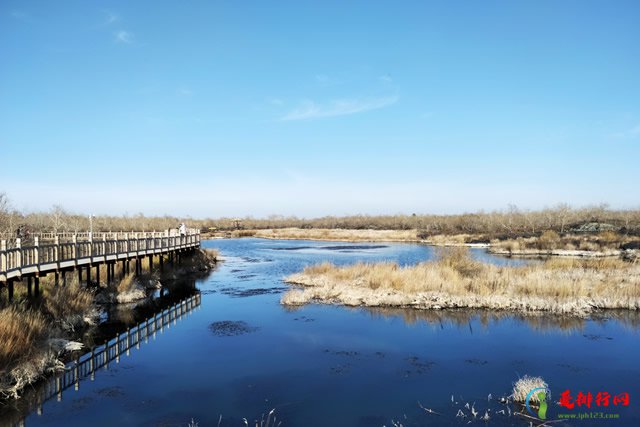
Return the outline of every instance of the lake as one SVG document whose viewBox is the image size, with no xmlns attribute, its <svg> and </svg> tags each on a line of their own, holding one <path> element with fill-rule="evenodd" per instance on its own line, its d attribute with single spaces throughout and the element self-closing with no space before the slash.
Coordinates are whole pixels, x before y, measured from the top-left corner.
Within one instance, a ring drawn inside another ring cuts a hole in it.
<svg viewBox="0 0 640 427">
<path fill-rule="evenodd" d="M 459 409 L 466 414 L 465 403 L 491 418 L 488 422 L 471 419 L 471 425 L 528 426 L 531 420 L 507 415 L 507 407 L 496 400 L 511 393 L 512 384 L 522 375 L 541 375 L 548 383 L 555 402 L 563 391 L 593 393 L 591 408 L 577 407 L 571 410 L 551 403 L 547 415 L 590 413 L 619 414 L 617 420 L 588 419 L 552 425 L 640 425 L 640 317 L 637 313 L 617 312 L 587 320 L 555 316 L 530 316 L 465 310 L 431 311 L 352 308 L 324 305 L 310 305 L 293 309 L 278 304 L 282 294 L 288 287 L 280 279 L 311 264 L 327 260 L 339 264 L 393 260 L 405 266 L 434 257 L 433 247 L 414 244 L 313 242 L 252 239 L 203 241 L 203 247 L 218 248 L 226 260 L 210 276 L 195 283 L 201 294 L 200 305 L 142 346 L 96 373 L 94 380 L 81 380 L 78 391 L 66 390 L 60 402 L 53 398 L 25 418 L 26 426 L 93 425 L 187 426 L 193 420 L 200 426 L 245 426 L 244 417 L 250 426 L 274 408 L 280 426 L 466 426 L 471 418 L 455 417 Z M 630 406 L 595 406 L 597 392 L 630 393 Z M 494 257 L 474 248 L 474 256 L 487 262 L 519 265 L 520 261 Z M 436 412 L 428 414 L 420 405 Z"/>
</svg>

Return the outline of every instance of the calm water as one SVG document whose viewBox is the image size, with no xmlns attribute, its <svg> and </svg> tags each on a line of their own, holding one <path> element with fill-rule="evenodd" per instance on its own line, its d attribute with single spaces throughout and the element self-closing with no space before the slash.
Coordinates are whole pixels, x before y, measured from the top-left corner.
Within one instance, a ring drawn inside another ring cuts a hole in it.
<svg viewBox="0 0 640 427">
<path fill-rule="evenodd" d="M 619 421 L 589 420 L 553 425 L 640 425 L 640 322 L 636 315 L 621 314 L 607 319 L 583 321 L 571 318 L 498 316 L 482 311 L 421 312 L 408 310 L 374 310 L 312 305 L 292 310 L 278 304 L 285 287 L 280 278 L 326 259 L 341 265 L 360 261 L 394 260 L 406 265 L 433 257 L 433 248 L 406 244 L 361 244 L 245 239 L 208 241 L 203 246 L 219 248 L 227 260 L 210 277 L 197 283 L 202 293 L 202 306 L 148 344 L 96 375 L 95 381 L 83 380 L 78 391 L 66 391 L 61 402 L 51 401 L 44 404 L 41 415 L 31 414 L 26 419 L 27 426 L 100 425 L 186 426 L 193 417 L 201 426 L 217 426 L 222 414 L 221 426 L 243 426 L 243 416 L 251 422 L 274 408 L 282 426 L 391 426 L 394 419 L 406 426 L 446 425 L 465 426 L 469 420 L 454 417 L 458 409 L 470 401 L 483 414 L 488 407 L 493 411 L 488 425 L 528 426 L 530 421 L 494 413 L 506 407 L 487 399 L 489 392 L 496 398 L 510 393 L 511 383 L 524 374 L 544 376 L 555 398 L 567 388 L 575 395 L 579 392 L 630 392 L 630 407 L 607 407 L 603 412 L 620 414 Z M 474 255 L 490 262 L 516 262 L 488 256 L 478 249 Z M 583 412 L 550 405 L 549 414 Z M 417 401 L 443 415 L 432 415 L 419 408 Z M 475 420 L 470 425 L 485 425 L 484 421 Z M 593 404 L 591 412 L 602 411 Z"/>
</svg>

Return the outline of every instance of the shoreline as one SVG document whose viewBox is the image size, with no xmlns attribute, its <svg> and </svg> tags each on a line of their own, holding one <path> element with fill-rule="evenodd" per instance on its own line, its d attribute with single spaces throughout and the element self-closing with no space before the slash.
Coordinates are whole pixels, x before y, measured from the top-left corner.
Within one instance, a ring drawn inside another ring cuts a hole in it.
<svg viewBox="0 0 640 427">
<path fill-rule="evenodd" d="M 569 258 L 612 258 L 619 257 L 632 260 L 640 258 L 640 249 L 605 248 L 601 249 L 585 249 L 573 248 L 571 243 L 560 240 L 548 242 L 542 237 L 527 240 L 527 244 L 534 246 L 538 243 L 550 246 L 543 248 L 512 247 L 514 240 L 493 240 L 489 242 L 477 242 L 485 239 L 481 236 L 460 234 L 454 235 L 438 235 L 423 239 L 417 237 L 418 229 L 402 230 L 343 229 L 310 229 L 287 228 L 279 229 L 238 230 L 224 234 L 210 234 L 204 235 L 204 239 L 248 238 L 258 238 L 270 240 L 279 240 L 357 243 L 363 242 L 400 243 L 421 244 L 436 247 L 455 247 L 487 249 L 488 253 L 510 257 L 529 257 L 546 258 L 550 257 Z M 594 236 L 582 236 L 589 244 Z M 574 235 L 566 239 L 578 239 Z M 621 241 L 629 237 L 620 236 Z"/>
</svg>

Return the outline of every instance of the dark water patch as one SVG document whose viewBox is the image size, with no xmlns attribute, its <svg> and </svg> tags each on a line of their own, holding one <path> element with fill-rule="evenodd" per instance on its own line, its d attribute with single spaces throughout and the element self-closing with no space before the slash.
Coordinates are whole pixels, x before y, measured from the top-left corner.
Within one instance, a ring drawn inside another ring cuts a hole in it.
<svg viewBox="0 0 640 427">
<path fill-rule="evenodd" d="M 73 400 L 72 403 L 72 410 L 77 410 L 77 411 L 85 409 L 87 407 L 92 404 L 95 400 L 93 397 L 89 396 L 85 396 L 85 397 L 78 398 Z"/>
<path fill-rule="evenodd" d="M 311 249 L 314 247 L 308 246 L 297 246 L 293 247 L 283 247 L 271 248 L 271 250 L 278 251 L 295 251 L 300 250 Z"/>
<path fill-rule="evenodd" d="M 412 367 L 403 371 L 403 376 L 408 377 L 414 375 L 420 375 L 425 373 L 429 371 L 437 363 L 430 361 L 424 360 L 416 356 L 412 356 L 404 360 Z"/>
<path fill-rule="evenodd" d="M 557 366 L 568 370 L 575 373 L 578 373 L 587 371 L 587 369 L 586 368 L 566 363 L 559 363 L 561 364 L 557 364 Z"/>
<path fill-rule="evenodd" d="M 587 339 L 592 341 L 605 340 L 613 340 L 613 338 L 611 337 L 606 336 L 597 334 L 584 334 L 583 337 Z"/>
<path fill-rule="evenodd" d="M 349 373 L 351 369 L 351 364 L 349 363 L 345 363 L 347 364 L 342 364 L 330 367 L 328 372 L 332 375 L 344 375 Z"/>
<path fill-rule="evenodd" d="M 389 247 L 385 245 L 343 245 L 341 246 L 323 246 L 319 248 L 322 249 L 332 251 L 343 251 L 347 250 L 356 251 L 364 250 L 383 249 Z"/>
<path fill-rule="evenodd" d="M 316 320 L 313 318 L 309 318 L 305 316 L 300 316 L 302 317 L 297 317 L 292 320 L 296 321 L 307 322 L 312 322 Z"/>
<path fill-rule="evenodd" d="M 269 260 L 259 259 L 261 258 L 247 257 L 246 256 L 241 258 L 244 261 L 248 263 L 254 263 L 269 262 Z"/>
<path fill-rule="evenodd" d="M 246 271 L 243 269 L 231 269 L 230 272 L 232 273 L 236 273 Z"/>
<path fill-rule="evenodd" d="M 114 387 L 103 388 L 95 391 L 96 394 L 102 397 L 111 398 L 116 398 L 124 396 L 125 394 L 122 387 L 118 386 L 114 386 Z"/>
<path fill-rule="evenodd" d="M 240 288 L 233 288 L 229 287 L 220 289 L 220 293 L 233 297 L 238 298 L 250 297 L 252 296 L 274 294 L 278 294 L 283 292 L 287 290 L 287 288 L 281 287 L 259 288 L 246 289 Z"/>
<path fill-rule="evenodd" d="M 237 278 L 241 280 L 246 280 L 258 276 L 255 274 L 246 274 L 244 275 L 238 275 Z"/>
<path fill-rule="evenodd" d="M 477 365 L 483 366 L 484 365 L 488 364 L 488 362 L 489 361 L 480 359 L 474 358 L 470 359 L 466 359 L 465 362 L 466 364 Z"/>
<path fill-rule="evenodd" d="M 210 331 L 215 335 L 221 337 L 226 337 L 243 335 L 257 331 L 259 328 L 250 325 L 243 321 L 233 321 L 228 320 L 224 321 L 219 321 L 211 323 L 209 326 Z"/>
<path fill-rule="evenodd" d="M 326 353 L 337 356 L 354 357 L 359 357 L 360 353 L 357 351 L 337 350 L 326 349 L 325 348 L 324 353 Z"/>
</svg>

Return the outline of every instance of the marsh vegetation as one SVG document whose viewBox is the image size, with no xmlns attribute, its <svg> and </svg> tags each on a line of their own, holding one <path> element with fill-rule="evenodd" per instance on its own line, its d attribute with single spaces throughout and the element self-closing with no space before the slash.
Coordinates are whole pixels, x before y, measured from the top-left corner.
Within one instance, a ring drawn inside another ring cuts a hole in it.
<svg viewBox="0 0 640 427">
<path fill-rule="evenodd" d="M 596 259 L 556 258 L 519 267 L 498 266 L 474 260 L 465 248 L 440 249 L 438 259 L 403 267 L 394 262 L 360 263 L 340 267 L 327 262 L 307 267 L 300 273 L 288 276 L 285 280 L 292 285 L 301 285 L 305 289 L 292 289 L 283 296 L 282 304 L 297 305 L 313 302 L 337 303 L 352 306 L 392 306 L 428 309 L 457 308 L 481 308 L 524 312 L 533 311 L 547 311 L 559 313 L 584 314 L 600 309 L 640 309 L 640 265 L 612 258 Z"/>
</svg>

